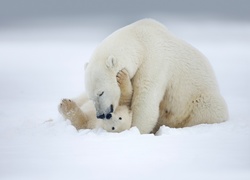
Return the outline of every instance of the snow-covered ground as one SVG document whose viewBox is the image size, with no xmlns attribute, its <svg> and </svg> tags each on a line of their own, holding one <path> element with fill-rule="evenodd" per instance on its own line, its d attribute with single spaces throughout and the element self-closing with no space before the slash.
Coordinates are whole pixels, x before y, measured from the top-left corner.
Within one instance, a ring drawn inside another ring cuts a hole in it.
<svg viewBox="0 0 250 180">
<path fill-rule="evenodd" d="M 61 24 L 45 26 L 31 25 L 0 29 L 0 179 L 12 179 L 16 180 L 25 179 L 122 179 L 164 180 L 169 179 L 217 179 L 250 180 L 250 54 L 250 23 L 225 21 L 205 20 L 193 20 L 169 19 L 163 17 L 159 19 L 175 34 L 195 46 L 207 56 L 213 67 L 220 85 L 221 91 L 228 104 L 230 115 L 230 120 L 222 124 L 204 125 L 180 129 L 173 129 L 163 126 L 156 135 L 141 135 L 136 128 L 120 133 L 108 133 L 100 129 L 96 130 L 85 130 L 77 131 L 57 113 L 57 106 L 62 98 L 75 96 L 84 91 L 84 66 L 97 44 L 111 32 L 122 26 L 115 24 L 106 27 L 91 25 L 86 25 L 74 23 L 66 26 Z"/>
</svg>

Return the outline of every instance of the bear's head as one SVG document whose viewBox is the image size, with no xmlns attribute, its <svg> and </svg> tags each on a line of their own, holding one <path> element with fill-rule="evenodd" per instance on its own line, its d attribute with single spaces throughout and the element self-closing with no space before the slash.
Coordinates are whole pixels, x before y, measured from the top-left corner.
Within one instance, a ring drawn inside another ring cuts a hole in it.
<svg viewBox="0 0 250 180">
<path fill-rule="evenodd" d="M 132 120 L 132 113 L 127 106 L 118 106 L 114 113 L 109 114 L 108 116 L 109 119 L 104 120 L 103 123 L 103 129 L 104 129 L 109 132 L 120 132 L 128 129 L 131 128 Z"/>
<path fill-rule="evenodd" d="M 109 56 L 106 60 L 102 60 L 99 58 L 94 58 L 99 60 L 92 61 L 88 64 L 85 67 L 85 85 L 87 93 L 89 97 L 93 101 L 95 105 L 97 118 L 102 119 L 103 119 L 109 114 L 113 113 L 116 109 L 119 103 L 120 96 L 121 92 L 116 79 L 117 72 L 120 70 L 118 66 L 118 63 L 114 56 Z"/>
</svg>

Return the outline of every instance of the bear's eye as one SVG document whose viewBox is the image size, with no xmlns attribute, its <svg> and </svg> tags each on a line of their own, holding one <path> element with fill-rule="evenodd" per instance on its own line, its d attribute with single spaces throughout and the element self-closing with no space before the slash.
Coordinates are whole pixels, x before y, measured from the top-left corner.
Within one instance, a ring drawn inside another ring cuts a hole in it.
<svg viewBox="0 0 250 180">
<path fill-rule="evenodd" d="M 112 130 L 115 130 L 115 127 L 112 127 Z"/>
<path fill-rule="evenodd" d="M 103 91 L 99 94 L 100 98 L 104 93 L 104 91 Z"/>
<path fill-rule="evenodd" d="M 119 120 L 122 120 L 122 117 L 119 117 Z"/>
</svg>

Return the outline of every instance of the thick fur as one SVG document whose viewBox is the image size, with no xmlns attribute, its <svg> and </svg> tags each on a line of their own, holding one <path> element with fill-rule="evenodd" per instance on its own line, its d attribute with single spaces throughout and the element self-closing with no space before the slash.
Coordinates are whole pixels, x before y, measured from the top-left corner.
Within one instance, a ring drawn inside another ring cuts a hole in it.
<svg viewBox="0 0 250 180">
<path fill-rule="evenodd" d="M 126 68 L 132 81 L 133 90 L 134 90 L 131 106 L 133 117 L 133 121 L 132 125 L 138 127 L 141 133 L 147 133 L 154 132 L 162 125 L 166 125 L 170 127 L 184 127 L 191 126 L 203 123 L 217 123 L 222 122 L 228 119 L 228 112 L 226 104 L 219 91 L 214 73 L 207 59 L 195 48 L 171 34 L 163 25 L 153 20 L 148 19 L 144 19 L 122 28 L 118 30 L 105 39 L 95 50 L 86 68 L 85 82 L 88 97 L 94 101 L 97 112 L 97 115 L 107 114 L 118 107 L 121 92 L 116 82 L 116 75 L 121 69 Z"/>
<path fill-rule="evenodd" d="M 87 129 L 102 128 L 109 132 L 120 132 L 128 129 L 131 127 L 132 119 L 132 113 L 130 109 L 130 106 L 133 92 L 131 82 L 128 75 L 127 70 L 123 69 L 119 71 L 116 77 L 118 85 L 121 91 L 121 95 L 119 105 L 116 109 L 114 113 L 109 113 L 109 119 L 105 118 L 104 120 L 96 117 L 96 111 L 93 102 L 87 98 L 85 98 L 82 96 L 76 100 L 67 99 L 63 99 L 59 106 L 59 111 L 65 119 L 70 120 L 72 125 L 78 130 L 81 129 Z"/>
</svg>

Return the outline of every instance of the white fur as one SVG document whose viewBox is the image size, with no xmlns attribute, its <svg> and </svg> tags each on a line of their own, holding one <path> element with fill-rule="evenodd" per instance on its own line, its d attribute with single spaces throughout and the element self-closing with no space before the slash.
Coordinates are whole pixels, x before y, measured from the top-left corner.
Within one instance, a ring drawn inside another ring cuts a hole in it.
<svg viewBox="0 0 250 180">
<path fill-rule="evenodd" d="M 66 119 L 70 120 L 73 126 L 77 129 L 89 129 L 102 128 L 109 132 L 120 132 L 126 130 L 130 128 L 132 123 L 132 113 L 128 106 L 122 105 L 118 106 L 114 112 L 109 115 L 112 116 L 108 119 L 98 119 L 96 116 L 96 111 L 94 106 L 93 101 L 89 100 L 82 102 L 84 104 L 78 104 L 73 100 L 67 99 L 63 99 L 59 105 L 59 111 L 65 119 Z M 80 99 L 86 99 L 84 94 L 82 94 Z M 80 102 L 79 100 L 78 103 Z"/>
<path fill-rule="evenodd" d="M 81 108 L 82 112 L 86 115 L 88 120 L 87 127 L 83 128 L 84 129 L 88 129 L 101 128 L 109 132 L 121 132 L 130 128 L 132 123 L 132 113 L 127 106 L 118 106 L 115 112 L 113 113 L 112 114 L 112 118 L 108 120 L 106 119 L 97 119 L 96 117 L 96 113 L 95 108 L 92 101 L 88 101 L 88 102 L 82 105 Z"/>
<path fill-rule="evenodd" d="M 120 95 L 120 90 L 116 82 L 116 75 L 118 71 L 124 68 L 128 71 L 134 90 L 132 102 L 133 122 L 133 126 L 137 126 L 142 133 L 149 133 L 163 124 L 172 127 L 181 127 L 190 126 L 202 123 L 216 123 L 225 121 L 228 117 L 228 112 L 224 100 L 220 94 L 214 73 L 207 59 L 196 49 L 190 45 L 174 36 L 161 24 L 153 20 L 148 19 L 144 19 L 127 26 L 118 30 L 105 39 L 96 49 L 86 68 L 86 88 L 89 98 L 93 100 L 98 114 L 109 114 L 111 104 L 117 109 Z M 99 94 L 102 92 L 105 92 L 100 98 Z"/>
</svg>

